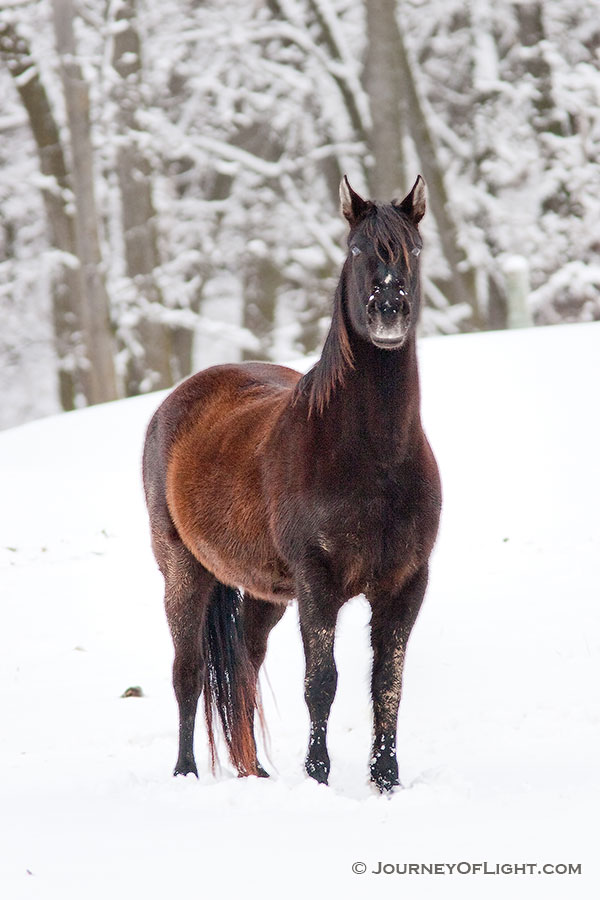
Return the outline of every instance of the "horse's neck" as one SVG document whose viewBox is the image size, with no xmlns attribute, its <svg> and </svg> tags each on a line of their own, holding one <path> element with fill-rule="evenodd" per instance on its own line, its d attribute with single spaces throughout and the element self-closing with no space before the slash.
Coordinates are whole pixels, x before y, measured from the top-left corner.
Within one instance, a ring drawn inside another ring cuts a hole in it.
<svg viewBox="0 0 600 900">
<path fill-rule="evenodd" d="M 347 445 L 356 446 L 357 439 L 368 442 L 373 453 L 404 455 L 420 426 L 420 402 L 415 337 L 413 333 L 403 348 L 391 351 L 380 350 L 365 341 L 351 339 L 355 367 L 346 371 L 343 385 L 337 386 L 323 415 L 322 425 L 335 431 L 341 454 Z"/>
</svg>

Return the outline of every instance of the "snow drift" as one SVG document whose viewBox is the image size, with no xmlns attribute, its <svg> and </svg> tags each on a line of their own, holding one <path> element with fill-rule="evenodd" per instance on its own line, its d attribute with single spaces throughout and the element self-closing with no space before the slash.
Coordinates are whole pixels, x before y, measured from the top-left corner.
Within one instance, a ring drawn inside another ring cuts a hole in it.
<svg viewBox="0 0 600 900">
<path fill-rule="evenodd" d="M 599 780 L 599 445 L 600 323 L 425 340 L 420 345 L 424 422 L 442 470 L 445 505 L 428 595 L 409 647 L 398 744 L 403 789 L 388 800 L 374 795 L 367 782 L 370 735 L 368 606 L 358 597 L 342 611 L 336 646 L 340 680 L 330 724 L 331 787 L 319 787 L 302 774 L 309 719 L 302 698 L 303 662 L 295 610 L 292 606 L 272 634 L 262 686 L 270 736 L 270 780 L 239 779 L 226 767 L 212 779 L 201 725 L 196 732 L 200 779 L 172 779 L 177 718 L 170 680 L 171 646 L 162 610 L 162 586 L 149 547 L 138 469 L 145 426 L 160 397 L 147 396 L 39 421 L 0 434 L 2 603 L 2 803 L 0 885 L 6 898 L 162 897 L 180 888 L 195 897 L 224 887 L 227 896 L 313 895 L 443 897 L 595 897 L 600 886 L 595 837 Z M 540 865 L 540 873 L 484 874 L 467 867 L 480 863 Z M 452 873 L 400 875 L 394 865 L 464 863 Z M 547 865 L 579 864 L 580 874 L 544 874 Z M 127 687 L 140 685 L 144 696 L 121 698 Z"/>
</svg>

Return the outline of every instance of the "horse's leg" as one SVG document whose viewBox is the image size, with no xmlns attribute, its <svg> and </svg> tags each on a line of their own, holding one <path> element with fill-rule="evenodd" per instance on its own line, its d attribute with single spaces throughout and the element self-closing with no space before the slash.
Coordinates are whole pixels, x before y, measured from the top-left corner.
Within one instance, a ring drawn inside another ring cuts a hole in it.
<svg viewBox="0 0 600 900">
<path fill-rule="evenodd" d="M 371 639 L 373 651 L 372 690 L 374 721 L 374 733 L 373 750 L 370 767 L 371 779 L 381 792 L 390 791 L 399 784 L 396 745 L 397 721 L 402 688 L 402 679 L 406 648 L 409 637 L 422 603 L 427 583 L 428 569 L 425 564 L 395 596 L 377 597 L 372 598 Z"/>
<path fill-rule="evenodd" d="M 300 625 L 306 662 L 305 679 L 305 698 L 310 715 L 311 727 L 305 767 L 307 774 L 320 783 L 327 784 L 330 770 L 330 761 L 326 743 L 328 718 L 337 687 L 337 673 L 333 652 L 336 621 L 340 606 L 334 599 L 328 581 L 326 571 L 315 568 L 308 576 L 305 572 L 299 580 L 298 599 Z"/>
<path fill-rule="evenodd" d="M 204 662 L 202 658 L 202 641 L 204 621 L 215 579 L 191 554 L 173 532 L 169 537 L 153 535 L 155 552 L 165 579 L 165 609 L 174 645 L 173 684 L 179 711 L 179 752 L 173 775 L 198 774 L 193 751 L 194 732 L 198 700 L 202 691 L 204 676 Z"/>
<path fill-rule="evenodd" d="M 251 595 L 245 593 L 243 604 L 243 623 L 244 637 L 249 656 L 257 681 L 260 668 L 265 658 L 269 633 L 281 618 L 286 610 L 286 604 L 276 604 L 262 600 Z M 256 764 L 258 775 L 262 777 L 268 777 L 268 774 L 257 759 Z"/>
</svg>

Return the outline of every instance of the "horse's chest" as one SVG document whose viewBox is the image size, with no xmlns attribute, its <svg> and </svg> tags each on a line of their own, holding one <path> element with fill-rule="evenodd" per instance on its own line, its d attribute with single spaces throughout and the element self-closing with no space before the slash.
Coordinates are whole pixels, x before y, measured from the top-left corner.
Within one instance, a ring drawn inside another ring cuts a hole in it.
<svg viewBox="0 0 600 900">
<path fill-rule="evenodd" d="M 418 523 L 413 513 L 390 491 L 388 495 L 372 496 L 368 503 L 350 505 L 344 510 L 339 509 L 317 536 L 319 547 L 328 560 L 331 571 L 342 590 L 349 595 L 392 589 L 401 585 L 418 568 L 421 544 Z"/>
</svg>

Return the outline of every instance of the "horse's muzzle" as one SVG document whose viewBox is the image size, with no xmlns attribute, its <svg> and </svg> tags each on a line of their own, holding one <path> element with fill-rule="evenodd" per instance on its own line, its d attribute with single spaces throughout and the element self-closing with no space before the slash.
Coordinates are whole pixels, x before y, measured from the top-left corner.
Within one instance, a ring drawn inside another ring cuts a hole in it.
<svg viewBox="0 0 600 900">
<path fill-rule="evenodd" d="M 403 288 L 399 286 L 390 287 L 385 289 L 375 288 L 369 299 L 367 306 L 367 324 L 369 335 L 373 344 L 382 349 L 397 349 L 404 344 L 410 328 L 410 304 Z"/>
</svg>

